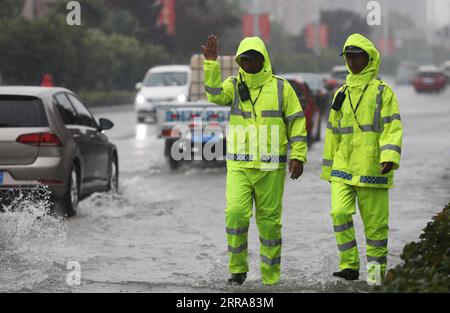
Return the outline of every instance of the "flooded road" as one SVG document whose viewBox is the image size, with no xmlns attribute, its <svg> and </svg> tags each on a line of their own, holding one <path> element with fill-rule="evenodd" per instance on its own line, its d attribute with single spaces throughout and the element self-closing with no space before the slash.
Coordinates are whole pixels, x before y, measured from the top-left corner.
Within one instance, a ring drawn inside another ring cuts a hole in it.
<svg viewBox="0 0 450 313">
<path fill-rule="evenodd" d="M 136 124 L 132 105 L 108 109 L 95 109 L 94 116 L 110 118 L 116 126 L 107 133 L 118 148 L 120 172 L 120 195 L 94 194 L 81 202 L 78 215 L 65 221 L 58 221 L 51 217 L 42 216 L 47 204 L 43 201 L 23 203 L 24 212 L 5 213 L 0 215 L 0 292 L 266 292 L 365 292 L 370 289 L 365 282 L 365 241 L 359 212 L 354 219 L 362 264 L 360 281 L 347 283 L 332 277 L 331 273 L 338 268 L 338 256 L 330 214 L 330 185 L 319 179 L 322 156 L 323 141 L 315 144 L 310 150 L 304 173 L 299 181 L 287 180 L 284 195 L 282 273 L 281 283 L 274 287 L 262 287 L 259 266 L 259 242 L 255 222 L 252 218 L 249 234 L 249 254 L 250 270 L 247 281 L 241 287 L 230 287 L 227 283 L 227 246 L 225 234 L 225 186 L 226 170 L 223 164 L 205 167 L 200 164 L 184 165 L 176 171 L 171 171 L 163 155 L 164 141 L 156 137 L 154 125 Z M 390 228 L 388 268 L 398 265 L 404 244 L 417 239 L 427 222 L 450 201 L 450 89 L 440 95 L 417 95 L 411 87 L 393 87 L 399 100 L 404 129 L 401 167 L 396 174 L 396 187 L 390 191 Z M 69 262 L 79 262 L 82 285 L 68 285 L 67 279 L 73 269 L 67 267 Z"/>
</svg>

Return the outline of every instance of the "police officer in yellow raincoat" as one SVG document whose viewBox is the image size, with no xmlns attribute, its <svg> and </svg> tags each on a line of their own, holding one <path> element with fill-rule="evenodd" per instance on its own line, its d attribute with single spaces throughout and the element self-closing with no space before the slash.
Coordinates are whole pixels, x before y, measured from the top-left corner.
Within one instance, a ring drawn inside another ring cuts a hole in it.
<svg viewBox="0 0 450 313">
<path fill-rule="evenodd" d="M 377 282 L 385 275 L 388 250 L 388 212 L 389 208 L 388 191 L 393 185 L 393 171 L 399 169 L 402 141 L 402 126 L 397 99 L 391 88 L 384 82 L 377 79 L 380 61 L 379 53 L 371 41 L 359 34 L 351 34 L 343 46 L 343 52 L 349 72 L 345 84 L 336 92 L 327 127 L 321 178 L 331 182 L 331 214 L 340 257 L 340 270 L 332 275 L 351 280 L 359 279 L 360 262 L 352 217 L 356 210 L 356 198 L 364 226 L 368 267 L 368 281 Z"/>
<path fill-rule="evenodd" d="M 298 179 L 302 174 L 307 152 L 306 135 L 306 120 L 296 93 L 287 81 L 280 77 L 273 75 L 270 59 L 263 41 L 257 37 L 246 38 L 241 42 L 236 54 L 236 61 L 240 67 L 238 75 L 230 77 L 222 82 L 220 64 L 216 61 L 218 53 L 218 38 L 212 34 L 203 48 L 205 81 L 205 87 L 208 100 L 219 105 L 230 106 L 230 124 L 227 136 L 226 231 L 227 235 L 229 258 L 230 283 L 243 284 L 249 269 L 247 260 L 248 252 L 248 231 L 254 201 L 255 205 L 256 220 L 260 239 L 260 255 L 262 279 L 264 285 L 273 285 L 279 282 L 280 274 L 282 235 L 281 234 L 282 199 L 288 158 L 288 146 L 290 146 L 289 168 L 292 179 Z"/>
</svg>

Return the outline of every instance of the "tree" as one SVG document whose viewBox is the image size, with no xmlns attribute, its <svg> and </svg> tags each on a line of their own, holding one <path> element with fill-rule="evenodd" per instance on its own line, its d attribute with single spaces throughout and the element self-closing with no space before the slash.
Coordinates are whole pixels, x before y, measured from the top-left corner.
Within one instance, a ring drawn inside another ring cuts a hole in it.
<svg viewBox="0 0 450 313">
<path fill-rule="evenodd" d="M 170 50 L 180 54 L 186 57 L 190 57 L 194 53 L 199 53 L 201 44 L 203 44 L 208 36 L 213 33 L 219 36 L 223 35 L 226 29 L 240 24 L 241 20 L 237 13 L 237 9 L 226 1 L 188 0 L 176 1 L 176 35 L 169 45 Z"/>
<path fill-rule="evenodd" d="M 137 36 L 141 40 L 161 44 L 167 42 L 165 33 L 163 28 L 157 26 L 157 22 L 161 9 L 161 5 L 158 1 L 142 0 L 129 0 L 125 1 L 121 0 L 106 0 L 106 3 L 110 9 L 111 19 L 123 23 L 127 17 L 123 14 L 129 14 L 136 19 L 136 21 L 140 27 L 139 31 L 135 31 L 133 35 Z M 118 24 L 115 29 L 120 33 L 123 33 L 124 29 L 122 26 L 126 26 Z"/>
<path fill-rule="evenodd" d="M 73 72 L 76 65 L 76 49 L 70 35 L 66 31 L 67 25 L 65 19 L 59 18 L 51 20 L 47 19 L 41 19 L 33 21 L 28 21 L 23 18 L 18 18 L 11 20 L 4 20 L 0 26 L 0 53 L 2 57 L 0 59 L 0 67 L 5 80 L 11 84 L 17 84 L 34 85 L 39 84 L 44 73 L 51 73 L 55 79 L 56 83 L 64 82 L 69 75 Z"/>
<path fill-rule="evenodd" d="M 347 10 L 339 9 L 340 10 L 327 11 L 329 10 L 321 11 L 321 19 L 322 23 L 328 25 L 329 35 L 329 46 L 336 49 L 341 49 L 347 38 L 350 34 L 355 33 L 359 33 L 365 36 L 369 36 L 371 32 L 371 27 L 367 23 L 366 18 L 361 16 L 356 13 Z"/>
<path fill-rule="evenodd" d="M 1 7 L 0 14 L 0 19 L 3 18 L 13 18 L 18 16 L 21 14 L 24 4 L 24 0 L 0 0 L 0 9 Z"/>
</svg>

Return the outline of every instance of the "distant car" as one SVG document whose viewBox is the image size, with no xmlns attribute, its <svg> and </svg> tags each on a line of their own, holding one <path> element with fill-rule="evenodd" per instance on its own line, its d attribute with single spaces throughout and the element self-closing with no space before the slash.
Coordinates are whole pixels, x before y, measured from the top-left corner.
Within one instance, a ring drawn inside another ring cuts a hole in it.
<svg viewBox="0 0 450 313">
<path fill-rule="evenodd" d="M 322 75 L 314 73 L 288 73 L 286 74 L 282 74 L 283 77 L 288 78 L 292 78 L 299 77 L 307 83 L 315 102 L 319 106 L 322 116 L 327 110 L 328 106 L 331 101 L 331 95 L 329 91 L 325 88 L 325 84 Z"/>
<path fill-rule="evenodd" d="M 135 109 L 138 122 L 145 122 L 149 118 L 154 122 L 156 122 L 156 113 L 155 104 L 171 102 L 178 103 L 182 103 L 187 101 L 189 96 L 189 91 L 191 79 L 191 70 L 189 66 L 185 65 L 168 65 L 166 66 L 159 66 L 151 68 L 145 75 L 143 82 L 136 84 L 136 87 L 139 91 L 135 100 Z"/>
<path fill-rule="evenodd" d="M 423 66 L 419 67 L 418 72 L 414 80 L 414 87 L 417 93 L 424 92 L 440 92 L 444 90 L 446 86 L 446 80 L 444 74 L 433 65 Z"/>
<path fill-rule="evenodd" d="M 348 68 L 344 65 L 337 65 L 332 68 L 329 79 L 326 82 L 326 88 L 332 92 L 334 93 L 334 91 L 340 87 L 345 84 L 347 75 L 349 74 L 349 72 Z"/>
<path fill-rule="evenodd" d="M 320 140 L 320 130 L 321 132 L 320 123 L 320 109 L 316 104 L 313 97 L 310 89 L 305 81 L 298 77 L 294 78 L 289 78 L 285 77 L 291 85 L 296 93 L 299 99 L 302 106 L 303 111 L 305 114 L 306 119 L 307 141 L 309 146 L 314 142 Z"/>
<path fill-rule="evenodd" d="M 399 64 L 396 75 L 395 82 L 398 85 L 412 85 L 417 74 L 418 67 L 415 63 L 406 61 Z"/>
<path fill-rule="evenodd" d="M 447 83 L 450 83 L 450 60 L 449 60 L 445 62 L 441 65 L 441 68 L 440 68 L 442 72 L 443 72 L 446 77 Z"/>
<path fill-rule="evenodd" d="M 98 123 L 74 93 L 64 88 L 48 87 L 0 87 L 0 202 L 12 201 L 19 193 L 27 193 L 48 188 L 56 210 L 64 215 L 71 216 L 76 214 L 79 200 L 93 192 L 110 190 L 117 191 L 119 174 L 117 149 L 103 132 L 113 127 L 113 122 L 101 118 Z"/>
</svg>

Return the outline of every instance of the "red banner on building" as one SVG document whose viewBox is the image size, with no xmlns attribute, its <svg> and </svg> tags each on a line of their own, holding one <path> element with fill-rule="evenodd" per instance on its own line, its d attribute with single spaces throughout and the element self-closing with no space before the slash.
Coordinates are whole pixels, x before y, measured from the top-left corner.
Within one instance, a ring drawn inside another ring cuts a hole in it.
<svg viewBox="0 0 450 313">
<path fill-rule="evenodd" d="M 257 15 L 257 24 L 255 25 L 255 15 L 244 15 L 242 19 L 242 31 L 243 37 L 259 36 L 262 37 L 265 42 L 269 42 L 271 34 L 270 22 L 270 18 L 268 14 Z"/>
<path fill-rule="evenodd" d="M 243 37 L 249 37 L 254 35 L 254 16 L 252 15 L 244 15 L 242 19 L 242 31 Z"/>
<path fill-rule="evenodd" d="M 317 25 L 310 23 L 312 24 L 308 24 L 305 28 L 304 34 L 305 38 L 305 43 L 307 48 L 312 49 L 316 48 L 319 46 L 321 48 L 326 48 L 328 47 L 329 39 L 329 33 L 328 26 L 323 24 L 320 25 L 319 30 L 317 26 Z"/>
<path fill-rule="evenodd" d="M 175 0 L 161 0 L 161 11 L 159 16 L 158 19 L 157 25 L 160 26 L 165 26 L 167 34 L 174 36 L 176 33 L 176 15 Z"/>
<path fill-rule="evenodd" d="M 265 42 L 269 42 L 271 37 L 270 19 L 269 15 L 265 14 L 263 15 L 259 15 L 259 32 L 260 36 L 264 39 Z"/>
<path fill-rule="evenodd" d="M 394 39 L 391 37 L 390 36 L 387 40 L 383 37 L 380 37 L 378 41 L 378 47 L 381 53 L 385 55 L 387 55 L 391 54 L 395 52 L 395 46 Z"/>
<path fill-rule="evenodd" d="M 328 26 L 323 24 L 320 25 L 319 43 L 321 48 L 328 48 L 329 38 Z"/>
<path fill-rule="evenodd" d="M 316 29 L 314 25 L 312 24 L 308 24 L 305 29 L 305 42 L 306 46 L 308 49 L 312 49 L 315 47 L 316 43 Z"/>
</svg>

